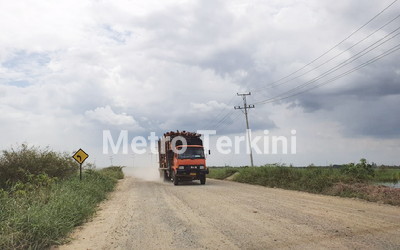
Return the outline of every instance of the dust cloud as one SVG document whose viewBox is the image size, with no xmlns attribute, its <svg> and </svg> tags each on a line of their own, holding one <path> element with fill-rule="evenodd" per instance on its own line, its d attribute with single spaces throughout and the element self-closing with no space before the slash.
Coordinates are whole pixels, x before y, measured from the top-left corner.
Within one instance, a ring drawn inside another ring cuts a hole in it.
<svg viewBox="0 0 400 250">
<path fill-rule="evenodd" d="M 142 179 L 142 180 L 151 181 L 161 181 L 159 172 L 158 167 L 152 167 L 148 166 L 146 167 L 124 167 L 123 170 L 125 175 L 130 176 L 131 176 Z"/>
</svg>

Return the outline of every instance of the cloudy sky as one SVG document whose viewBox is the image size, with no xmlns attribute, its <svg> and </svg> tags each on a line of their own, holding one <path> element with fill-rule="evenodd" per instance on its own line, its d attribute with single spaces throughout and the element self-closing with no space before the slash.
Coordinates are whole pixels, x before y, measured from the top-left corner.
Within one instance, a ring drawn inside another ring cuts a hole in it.
<svg viewBox="0 0 400 250">
<path fill-rule="evenodd" d="M 27 1 L 0 1 L 0 129 L 1 133 L 0 148 L 5 149 L 23 143 L 69 152 L 82 148 L 90 155 L 89 161 L 101 166 L 109 165 L 111 155 L 114 164 L 145 166 L 157 164 L 157 156 L 148 154 L 142 155 L 102 154 L 103 130 L 110 130 L 117 140 L 120 130 L 128 130 L 130 139 L 138 135 L 148 136 L 152 130 L 158 135 L 170 130 L 184 130 L 217 129 L 217 135 L 244 135 L 245 123 L 244 114 L 232 107 L 243 103 L 236 93 L 252 91 L 247 103 L 256 105 L 249 113 L 250 126 L 255 136 L 269 130 L 269 136 L 291 136 L 291 130 L 296 130 L 297 151 L 296 155 L 274 154 L 255 155 L 255 164 L 278 162 L 297 165 L 346 163 L 358 161 L 362 157 L 379 164 L 400 164 L 400 67 L 399 52 L 400 2 L 389 0 L 353 0 L 323 1 L 313 0 L 261 1 L 257 0 L 201 1 L 170 0 L 166 1 L 111 0 L 72 0 L 49 1 L 31 0 Z M 208 157 L 209 165 L 244 165 L 249 163 L 248 155 L 222 155 L 211 145 L 212 154 Z"/>
</svg>

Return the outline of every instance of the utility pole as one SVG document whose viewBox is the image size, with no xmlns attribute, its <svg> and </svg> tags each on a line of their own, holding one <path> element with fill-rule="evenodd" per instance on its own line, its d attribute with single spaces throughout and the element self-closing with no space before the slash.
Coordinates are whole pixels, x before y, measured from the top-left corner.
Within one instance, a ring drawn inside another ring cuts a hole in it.
<svg viewBox="0 0 400 250">
<path fill-rule="evenodd" d="M 246 96 L 251 95 L 251 92 L 247 92 L 249 93 L 237 93 L 238 96 L 242 96 L 243 100 L 243 107 L 239 106 L 235 106 L 234 109 L 240 109 L 240 110 L 244 109 L 244 112 L 246 120 L 247 134 L 248 140 L 248 144 L 250 151 L 250 158 L 252 168 L 254 166 L 253 162 L 253 158 L 251 144 L 250 132 L 249 127 L 248 116 L 248 112 L 247 110 L 251 108 L 255 108 L 255 106 L 253 105 L 247 105 L 247 103 Z"/>
<path fill-rule="evenodd" d="M 113 165 L 113 156 L 108 157 L 110 158 L 110 161 L 112 167 Z"/>
</svg>

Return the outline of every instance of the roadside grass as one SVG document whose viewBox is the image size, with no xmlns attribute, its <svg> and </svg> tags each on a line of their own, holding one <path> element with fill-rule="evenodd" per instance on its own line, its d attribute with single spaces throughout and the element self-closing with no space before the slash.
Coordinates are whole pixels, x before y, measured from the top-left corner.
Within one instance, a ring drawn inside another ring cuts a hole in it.
<svg viewBox="0 0 400 250">
<path fill-rule="evenodd" d="M 209 176 L 211 178 L 220 179 L 224 179 L 239 171 L 239 173 L 232 180 L 239 182 L 260 185 L 271 187 L 275 187 L 312 192 L 317 193 L 322 191 L 336 182 L 339 182 L 342 177 L 338 169 L 331 169 L 314 167 L 304 168 L 287 167 L 274 165 L 264 165 L 266 166 L 254 167 L 221 167 L 211 168 Z"/>
<path fill-rule="evenodd" d="M 55 244 L 60 244 L 72 229 L 76 226 L 81 224 L 92 215 L 94 214 L 97 204 L 106 198 L 107 193 L 113 190 L 117 181 L 113 176 L 123 177 L 121 169 L 113 168 L 112 170 L 106 169 L 97 171 L 93 170 L 86 171 L 83 175 L 83 181 L 79 180 L 79 176 L 73 176 L 67 179 L 55 183 L 48 187 L 43 187 L 37 190 L 15 195 L 2 191 L 0 209 L 0 249 L 42 249 Z"/>
<path fill-rule="evenodd" d="M 209 174 L 207 176 L 210 178 L 219 179 L 221 180 L 226 178 L 230 176 L 239 171 L 240 170 L 236 167 L 211 167 L 210 170 Z"/>
<path fill-rule="evenodd" d="M 395 183 L 400 181 L 400 168 L 381 167 L 379 167 L 375 172 L 374 181 L 379 182 L 391 182 Z"/>
<path fill-rule="evenodd" d="M 112 166 L 110 167 L 101 169 L 100 172 L 101 173 L 112 178 L 117 179 L 122 179 L 124 178 L 124 174 L 122 170 L 123 166 Z"/>
<path fill-rule="evenodd" d="M 305 191 L 315 193 L 320 193 L 324 191 L 335 183 L 340 181 L 340 179 L 345 179 L 341 174 L 338 169 L 324 169 L 315 167 L 305 168 L 282 167 L 268 166 L 264 166 L 262 167 L 256 167 L 252 168 L 250 167 L 241 169 L 239 173 L 233 180 L 240 182 L 260 185 L 272 187 L 285 188 L 295 190 Z"/>
<path fill-rule="evenodd" d="M 37 148 L 30 148 L 24 147 L 20 150 L 12 152 L 12 156 L 4 154 L 0 160 L 0 173 L 10 173 L 11 180 L 3 177 L 2 190 L 0 187 L 0 249 L 42 249 L 62 243 L 75 226 L 80 225 L 93 215 L 99 202 L 105 199 L 108 192 L 113 191 L 118 179 L 123 178 L 122 167 L 114 167 L 97 170 L 85 170 L 81 181 L 76 171 L 76 165 L 63 155 L 46 150 L 44 151 Z M 62 164 L 61 170 L 67 170 L 60 175 L 53 170 L 60 167 L 54 163 Z M 29 157 L 33 159 L 29 165 Z M 11 167 L 7 169 L 3 166 Z"/>
<path fill-rule="evenodd" d="M 231 179 L 238 182 L 286 189 L 304 191 L 314 193 L 358 198 L 395 205 L 400 205 L 400 189 L 396 189 L 382 186 L 373 185 L 374 182 L 397 181 L 400 179 L 400 169 L 373 169 L 371 165 L 367 164 L 366 159 L 361 159 L 360 163 L 355 164 L 351 163 L 340 168 L 322 167 L 316 167 L 312 166 L 304 168 L 289 167 L 281 166 L 276 164 L 257 167 L 218 167 L 210 168 L 210 178 L 221 179 L 225 179 L 234 173 L 239 172 Z"/>
</svg>

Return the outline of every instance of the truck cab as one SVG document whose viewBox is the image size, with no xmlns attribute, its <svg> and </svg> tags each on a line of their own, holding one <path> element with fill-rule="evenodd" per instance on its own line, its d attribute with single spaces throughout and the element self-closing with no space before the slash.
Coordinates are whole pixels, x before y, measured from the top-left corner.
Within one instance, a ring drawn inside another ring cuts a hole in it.
<svg viewBox="0 0 400 250">
<path fill-rule="evenodd" d="M 175 184 L 175 178 L 177 181 L 184 180 L 200 180 L 201 184 L 205 184 L 206 180 L 206 174 L 208 174 L 208 169 L 206 166 L 206 162 L 205 157 L 204 150 L 203 146 L 197 145 L 181 145 L 176 147 L 178 153 L 174 153 L 174 161 L 173 167 L 174 171 L 174 175 L 173 179 Z"/>
<path fill-rule="evenodd" d="M 164 136 L 158 141 L 159 155 L 159 165 L 160 177 L 163 177 L 165 181 L 173 181 L 174 185 L 178 185 L 179 181 L 185 181 L 200 180 L 201 185 L 206 183 L 206 175 L 209 171 L 206 165 L 206 162 L 203 144 L 200 134 L 191 132 L 181 131 L 172 132 L 172 131 L 164 134 Z"/>
</svg>

